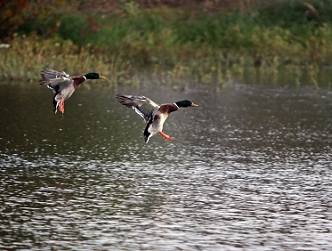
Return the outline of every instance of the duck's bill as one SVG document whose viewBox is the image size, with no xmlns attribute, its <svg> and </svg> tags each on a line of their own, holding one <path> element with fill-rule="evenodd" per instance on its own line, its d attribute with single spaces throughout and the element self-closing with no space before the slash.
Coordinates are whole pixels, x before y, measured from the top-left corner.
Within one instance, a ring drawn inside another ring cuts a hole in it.
<svg viewBox="0 0 332 251">
<path fill-rule="evenodd" d="M 100 75 L 99 78 L 102 79 L 106 79 L 106 77 Z"/>
<path fill-rule="evenodd" d="M 190 105 L 193 107 L 198 107 L 200 105 L 193 103 Z"/>
</svg>

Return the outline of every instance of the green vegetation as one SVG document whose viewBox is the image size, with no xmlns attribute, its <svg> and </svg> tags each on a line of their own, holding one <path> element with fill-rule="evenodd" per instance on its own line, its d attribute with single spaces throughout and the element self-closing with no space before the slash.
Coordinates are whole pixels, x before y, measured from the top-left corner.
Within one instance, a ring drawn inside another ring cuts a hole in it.
<svg viewBox="0 0 332 251">
<path fill-rule="evenodd" d="M 169 82 L 176 84 L 184 83 L 188 80 L 201 83 L 217 82 L 226 85 L 231 79 L 240 79 L 244 72 L 248 71 L 270 76 L 278 76 L 280 70 L 287 70 L 289 76 L 293 76 L 295 82 L 299 84 L 304 73 L 308 74 L 311 83 L 317 85 L 316 78 L 321 67 L 331 66 L 332 57 L 332 2 L 328 0 L 314 0 L 305 2 L 297 0 L 259 1 L 243 0 L 241 6 L 233 6 L 225 11 L 224 1 L 212 1 L 215 5 L 205 10 L 206 2 L 192 6 L 182 6 L 175 8 L 162 5 L 149 7 L 143 6 L 140 1 L 119 1 L 114 11 L 105 14 L 100 11 L 82 7 L 80 11 L 70 12 L 65 8 L 67 4 L 57 0 L 57 6 L 32 4 L 36 1 L 14 1 L 1 8 L 2 19 L 0 23 L 4 28 L 0 36 L 0 43 L 10 43 L 10 49 L 0 49 L 0 77 L 8 79 L 38 79 L 40 70 L 45 67 L 51 67 L 73 74 L 80 74 L 93 70 L 100 72 L 108 78 L 110 84 L 127 83 L 138 83 L 144 80 L 140 72 L 145 71 L 149 72 L 152 81 Z M 6 17 L 10 8 L 15 9 L 19 16 Z M 25 2 L 25 6 L 11 6 L 17 2 Z"/>
</svg>

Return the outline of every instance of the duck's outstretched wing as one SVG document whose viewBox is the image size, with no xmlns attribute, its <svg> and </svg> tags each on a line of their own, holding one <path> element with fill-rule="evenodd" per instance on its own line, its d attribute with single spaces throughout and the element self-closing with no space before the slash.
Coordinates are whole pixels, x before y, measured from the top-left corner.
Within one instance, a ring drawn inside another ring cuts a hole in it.
<svg viewBox="0 0 332 251">
<path fill-rule="evenodd" d="M 134 109 L 136 113 L 140 115 L 146 122 L 148 122 L 154 109 L 160 106 L 145 96 L 137 96 L 129 95 L 117 94 L 116 97 L 118 99 L 119 103 L 126 106 L 126 107 Z"/>
<path fill-rule="evenodd" d="M 59 85 L 62 84 L 70 84 L 72 80 L 68 74 L 63 71 L 64 72 L 59 72 L 49 68 L 45 68 L 41 73 L 41 76 L 40 85 L 47 85 L 49 88 L 54 89 Z"/>
</svg>

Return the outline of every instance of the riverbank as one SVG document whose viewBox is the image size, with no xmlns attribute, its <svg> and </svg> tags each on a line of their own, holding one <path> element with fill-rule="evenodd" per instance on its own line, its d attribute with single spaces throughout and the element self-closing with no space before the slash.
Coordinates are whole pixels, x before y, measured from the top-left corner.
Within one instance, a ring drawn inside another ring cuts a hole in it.
<svg viewBox="0 0 332 251">
<path fill-rule="evenodd" d="M 137 2 L 125 2 L 115 11 L 110 14 L 105 13 L 69 12 L 64 9 L 45 9 L 45 15 L 40 14 L 37 18 L 16 27 L 17 32 L 10 35 L 9 39 L 0 41 L 11 45 L 8 49 L 4 48 L 0 49 L 0 75 L 2 79 L 27 80 L 35 80 L 39 78 L 39 73 L 42 68 L 49 67 L 65 71 L 71 74 L 80 74 L 93 70 L 103 73 L 108 79 L 110 85 L 125 83 L 133 83 L 141 81 L 138 73 L 148 68 L 152 76 L 158 76 L 154 81 L 176 82 L 185 81 L 189 78 L 200 83 L 217 82 L 223 84 L 229 79 L 240 77 L 244 70 L 258 71 L 262 74 L 278 74 L 279 70 L 286 67 L 298 82 L 304 72 L 311 78 L 314 85 L 319 85 L 315 79 L 321 67 L 330 67 L 332 59 L 332 4 L 327 1 L 313 1 L 306 3 L 299 1 L 271 1 L 246 8 L 234 8 L 226 12 L 221 8 L 196 10 L 198 8 L 174 8 L 167 6 L 142 7 Z"/>
</svg>

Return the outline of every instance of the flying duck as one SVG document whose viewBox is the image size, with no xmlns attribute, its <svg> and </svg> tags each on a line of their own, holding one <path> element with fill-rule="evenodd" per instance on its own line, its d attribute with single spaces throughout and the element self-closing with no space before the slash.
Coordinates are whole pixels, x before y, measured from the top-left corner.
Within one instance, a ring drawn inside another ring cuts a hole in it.
<svg viewBox="0 0 332 251">
<path fill-rule="evenodd" d="M 163 132 L 163 126 L 166 120 L 170 113 L 176 111 L 180 108 L 187 107 L 197 107 L 198 105 L 194 103 L 189 100 L 184 100 L 173 103 L 157 104 L 150 99 L 143 96 L 138 96 L 118 94 L 116 96 L 117 100 L 118 98 L 119 103 L 129 108 L 131 108 L 144 119 L 147 124 L 143 134 L 145 142 L 148 143 L 149 139 L 154 135 L 158 133 L 166 140 L 172 140 L 173 138 Z M 150 107 L 145 111 L 141 106 L 145 106 Z"/>
<path fill-rule="evenodd" d="M 59 109 L 61 113 L 64 113 L 64 101 L 71 97 L 74 92 L 79 85 L 88 79 L 103 79 L 106 78 L 97 73 L 93 72 L 80 76 L 74 76 L 70 77 L 65 71 L 59 72 L 49 68 L 45 68 L 47 69 L 42 70 L 41 75 L 40 85 L 45 85 L 53 91 L 54 95 L 53 100 L 54 110 L 55 114 Z"/>
</svg>

